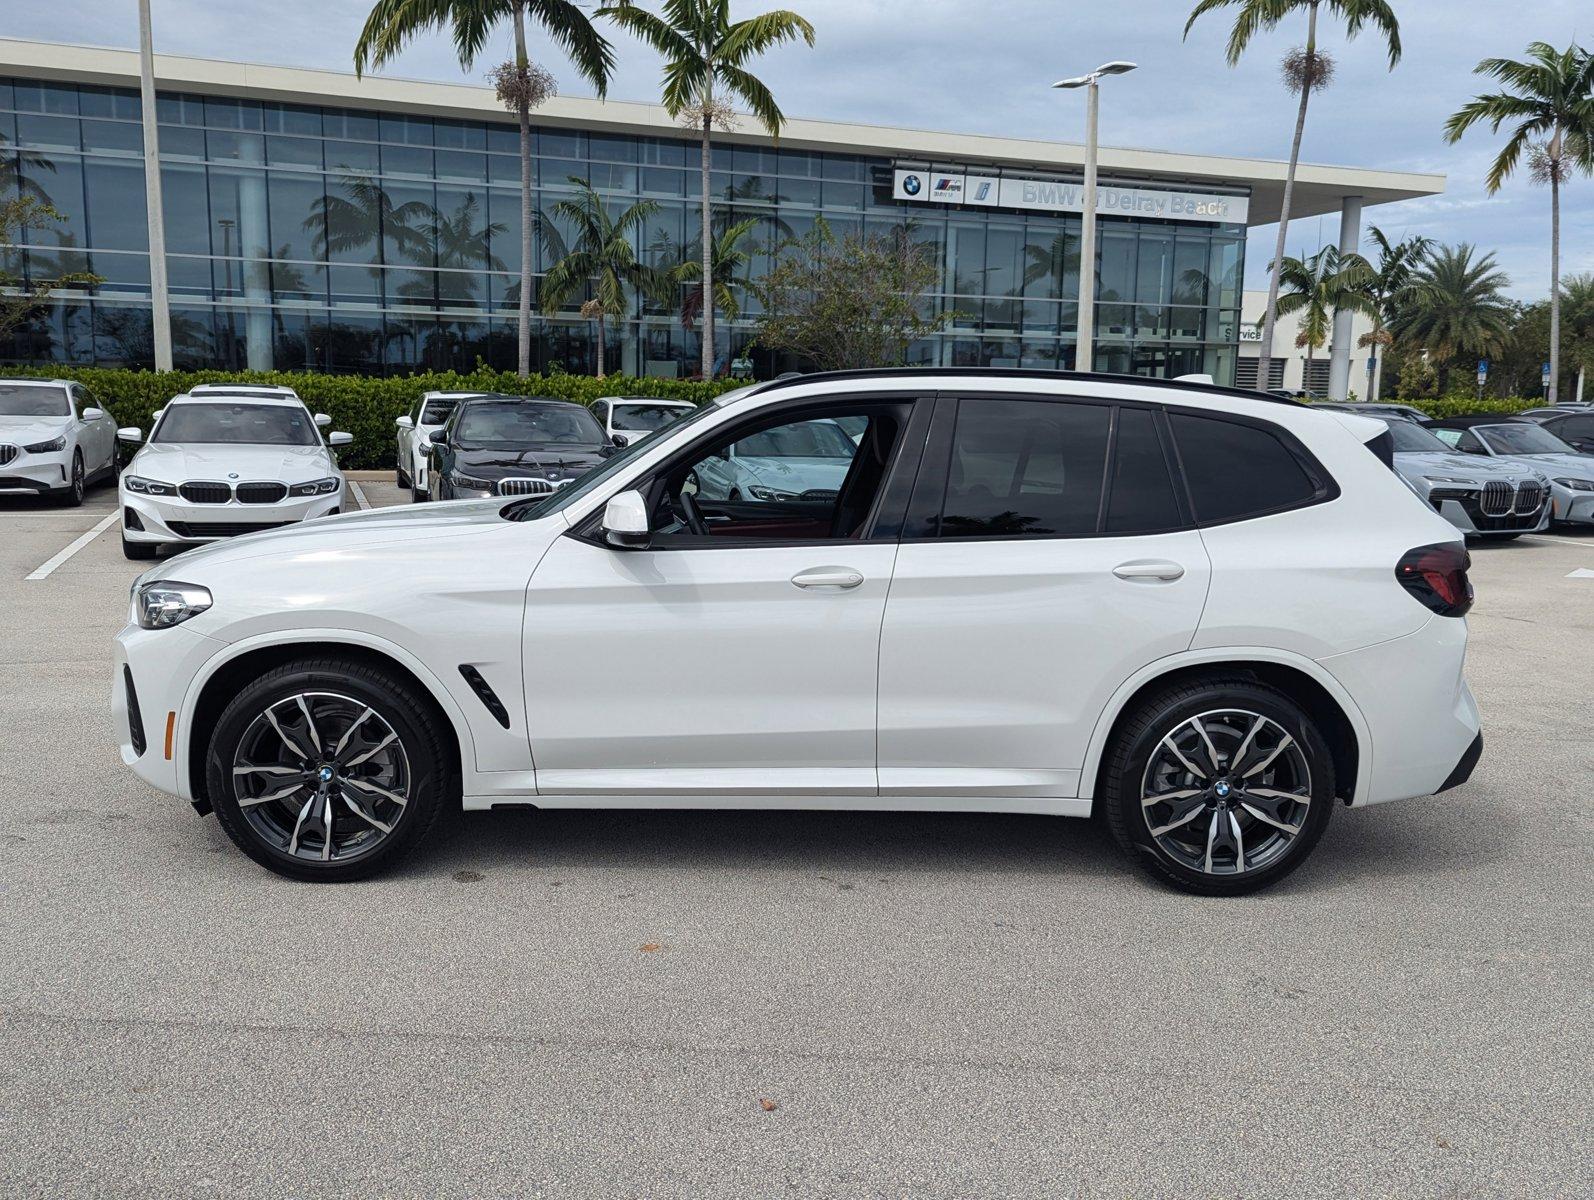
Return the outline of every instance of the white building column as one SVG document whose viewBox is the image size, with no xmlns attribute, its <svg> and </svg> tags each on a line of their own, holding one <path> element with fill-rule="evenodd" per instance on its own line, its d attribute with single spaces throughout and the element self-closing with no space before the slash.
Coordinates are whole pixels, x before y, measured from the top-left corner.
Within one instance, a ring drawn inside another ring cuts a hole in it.
<svg viewBox="0 0 1594 1200">
<path fill-rule="evenodd" d="M 1350 383 L 1354 313 L 1347 310 L 1337 310 L 1334 319 L 1330 362 L 1329 399 L 1343 403 L 1348 397 Z M 1339 244 L 1341 257 L 1359 251 L 1363 203 L 1362 196 L 1347 196 L 1343 198 Z"/>
</svg>

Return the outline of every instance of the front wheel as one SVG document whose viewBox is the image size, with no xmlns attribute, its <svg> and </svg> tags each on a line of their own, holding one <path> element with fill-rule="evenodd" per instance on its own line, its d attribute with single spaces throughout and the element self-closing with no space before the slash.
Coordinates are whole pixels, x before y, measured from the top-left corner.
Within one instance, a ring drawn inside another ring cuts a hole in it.
<svg viewBox="0 0 1594 1200">
<path fill-rule="evenodd" d="M 223 711 L 210 741 L 206 774 L 208 795 L 225 832 L 249 857 L 278 874 L 306 881 L 343 882 L 371 876 L 391 865 L 425 839 L 452 793 L 453 781 L 437 718 L 411 681 L 390 670 L 336 657 L 294 660 L 264 674 L 241 691 Z"/>
<path fill-rule="evenodd" d="M 86 488 L 85 470 L 81 450 L 74 451 L 69 484 L 54 494 L 60 504 L 66 507 L 79 507 L 84 503 Z"/>
<path fill-rule="evenodd" d="M 1250 680 L 1226 679 L 1199 682 L 1163 691 L 1140 704 L 1119 729 L 1108 752 L 1101 799 L 1109 827 L 1122 849 L 1154 875 L 1189 893 L 1235 896 L 1271 885 L 1299 867 L 1321 836 L 1334 807 L 1335 783 L 1332 756 L 1312 718 L 1283 692 Z"/>
</svg>

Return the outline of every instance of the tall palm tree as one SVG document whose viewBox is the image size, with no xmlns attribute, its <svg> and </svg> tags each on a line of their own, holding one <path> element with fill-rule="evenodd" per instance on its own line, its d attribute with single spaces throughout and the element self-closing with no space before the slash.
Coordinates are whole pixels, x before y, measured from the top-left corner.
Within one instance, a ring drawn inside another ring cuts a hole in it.
<svg viewBox="0 0 1594 1200">
<path fill-rule="evenodd" d="M 1365 291 L 1371 306 L 1369 312 L 1374 328 L 1360 339 L 1361 346 L 1373 348 L 1376 363 L 1368 399 L 1376 402 L 1381 394 L 1381 380 L 1386 348 L 1393 342 L 1389 327 L 1400 311 L 1409 289 L 1413 271 L 1434 245 L 1430 237 L 1414 235 L 1394 242 L 1380 227 L 1371 226 L 1368 239 L 1377 250 L 1377 261 L 1370 264 L 1372 270 Z"/>
<path fill-rule="evenodd" d="M 711 302 L 707 301 L 709 289 L 703 285 L 702 256 L 690 257 L 683 255 L 671 274 L 674 281 L 691 286 L 681 301 L 679 319 L 683 328 L 690 332 L 701 315 L 716 309 L 724 314 L 728 321 L 733 321 L 740 315 L 741 305 L 735 286 L 744 282 L 742 276 L 752 258 L 752 248 L 742 244 L 764 222 L 759 218 L 750 218 L 721 228 L 713 238 L 710 275 L 712 292 Z M 695 244 L 690 250 L 697 251 Z"/>
<path fill-rule="evenodd" d="M 701 275 L 708 300 L 701 339 L 701 370 L 705 379 L 713 374 L 714 285 L 712 255 L 711 144 L 714 125 L 726 126 L 732 117 L 723 97 L 726 93 L 739 99 L 773 138 L 778 136 L 784 118 L 770 90 L 745 68 L 750 60 L 777 45 L 800 38 L 812 47 L 815 30 L 805 18 L 789 10 L 776 10 L 735 22 L 730 21 L 729 0 L 663 0 L 661 15 L 640 7 L 634 0 L 619 0 L 599 13 L 648 44 L 665 58 L 662 101 L 672 118 L 688 118 L 700 133 L 701 205 Z"/>
<path fill-rule="evenodd" d="M 575 0 L 376 0 L 353 53 L 357 76 L 391 61 L 416 34 L 448 26 L 462 67 L 469 70 L 486 45 L 491 31 L 506 19 L 512 24 L 515 58 L 492 72 L 499 98 L 515 111 L 519 123 L 521 168 L 521 273 L 518 318 L 518 373 L 522 378 L 530 374 L 531 348 L 530 300 L 533 275 L 533 202 L 530 110 L 553 93 L 553 80 L 546 70 L 532 63 L 527 50 L 527 20 L 535 21 L 552 41 L 562 48 L 580 73 L 603 98 L 614 63 L 614 51 Z"/>
<path fill-rule="evenodd" d="M 1391 71 L 1402 56 L 1398 21 L 1388 0 L 1200 0 L 1188 19 L 1184 30 L 1186 39 L 1198 18 L 1209 12 L 1228 7 L 1238 8 L 1225 54 L 1230 67 L 1236 66 L 1257 32 L 1274 30 L 1287 17 L 1303 10 L 1307 16 L 1307 40 L 1303 49 L 1293 51 L 1284 58 L 1283 73 L 1286 85 L 1300 97 L 1282 199 L 1276 246 L 1270 273 L 1268 299 L 1262 322 L 1258 389 L 1267 389 L 1267 363 L 1271 357 L 1282 263 L 1286 260 L 1287 234 L 1310 94 L 1331 82 L 1333 61 L 1318 48 L 1318 28 L 1321 9 L 1344 23 L 1347 38 L 1354 38 L 1366 25 L 1372 25 L 1385 40 Z"/>
<path fill-rule="evenodd" d="M 1297 345 L 1307 350 L 1305 377 L 1309 383 L 1315 352 L 1327 345 L 1337 311 L 1349 311 L 1371 315 L 1373 306 L 1365 290 L 1373 274 L 1371 266 L 1358 254 L 1342 254 L 1336 246 L 1328 245 L 1309 258 L 1286 257 L 1278 272 L 1281 289 L 1276 308 L 1278 317 L 1299 313 Z"/>
<path fill-rule="evenodd" d="M 1486 181 L 1490 195 L 1498 191 L 1520 162 L 1524 149 L 1529 150 L 1535 175 L 1551 187 L 1552 232 L 1551 271 L 1550 381 L 1546 402 L 1554 404 L 1557 395 L 1560 363 L 1559 333 L 1561 312 L 1560 267 L 1560 187 L 1574 172 L 1594 172 L 1594 55 L 1573 43 L 1562 53 L 1542 41 L 1528 45 L 1526 61 L 1500 58 L 1483 59 L 1473 71 L 1500 81 L 1504 90 L 1477 96 L 1450 117 L 1445 126 L 1446 139 L 1453 145 L 1475 124 L 1487 122 L 1495 133 L 1508 123 L 1514 124 L 1511 135 L 1492 165 Z"/>
<path fill-rule="evenodd" d="M 659 209 L 655 200 L 638 200 L 616 217 L 586 180 L 570 178 L 577 191 L 576 197 L 562 199 L 553 206 L 553 213 L 572 229 L 574 244 L 568 247 L 549 221 L 539 222 L 545 240 L 557 258 L 542 280 L 542 310 L 551 316 L 576 291 L 590 285 L 592 296 L 582 305 L 582 315 L 596 320 L 598 333 L 597 376 L 605 375 L 606 319 L 626 313 L 627 288 L 662 301 L 671 289 L 668 274 L 638 260 L 633 236 Z"/>
<path fill-rule="evenodd" d="M 1562 316 L 1571 344 L 1571 356 L 1577 369 L 1577 383 L 1572 393 L 1574 400 L 1583 400 L 1586 375 L 1594 366 L 1594 272 L 1570 275 L 1562 284 Z"/>
<path fill-rule="evenodd" d="M 1465 243 L 1454 246 L 1440 246 L 1431 250 L 1412 274 L 1407 300 L 1391 328 L 1396 338 L 1411 349 L 1425 349 L 1439 361 L 1441 395 L 1447 390 L 1452 361 L 1461 356 L 1486 356 L 1500 353 L 1512 333 L 1514 309 L 1502 293 L 1511 281 L 1499 268 L 1492 253 L 1477 257 L 1475 247 Z"/>
</svg>

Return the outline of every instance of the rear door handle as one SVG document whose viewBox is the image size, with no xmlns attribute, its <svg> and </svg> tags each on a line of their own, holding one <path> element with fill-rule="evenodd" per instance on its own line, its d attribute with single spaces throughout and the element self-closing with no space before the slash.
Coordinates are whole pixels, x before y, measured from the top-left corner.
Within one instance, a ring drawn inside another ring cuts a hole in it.
<svg viewBox="0 0 1594 1200">
<path fill-rule="evenodd" d="M 1123 563 L 1113 568 L 1113 574 L 1120 579 L 1129 580 L 1150 580 L 1173 581 L 1182 577 L 1186 571 L 1180 564 L 1164 560 L 1136 560 Z"/>
<path fill-rule="evenodd" d="M 855 570 L 842 567 L 820 567 L 803 571 L 792 577 L 791 582 L 797 587 L 807 589 L 825 589 L 848 590 L 859 586 L 864 580 L 863 575 Z"/>
</svg>

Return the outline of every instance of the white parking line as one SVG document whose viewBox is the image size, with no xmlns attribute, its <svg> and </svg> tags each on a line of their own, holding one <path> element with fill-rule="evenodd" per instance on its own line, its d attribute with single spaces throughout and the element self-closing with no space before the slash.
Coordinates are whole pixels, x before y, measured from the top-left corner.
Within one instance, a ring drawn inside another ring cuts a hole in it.
<svg viewBox="0 0 1594 1200">
<path fill-rule="evenodd" d="M 1586 568 L 1579 568 L 1567 574 L 1566 578 L 1573 579 L 1585 579 L 1594 580 L 1594 571 Z"/>
<path fill-rule="evenodd" d="M 367 510 L 371 507 L 358 481 L 350 480 L 349 485 L 361 510 Z"/>
<path fill-rule="evenodd" d="M 25 577 L 25 581 L 35 581 L 44 579 L 119 519 L 120 512 L 112 512 L 91 529 L 74 540 L 63 549 Z"/>
<path fill-rule="evenodd" d="M 1594 539 L 1578 539 L 1536 533 L 1523 535 L 1526 539 L 1538 541 L 1547 541 L 1578 546 L 1594 551 Z"/>
</svg>

